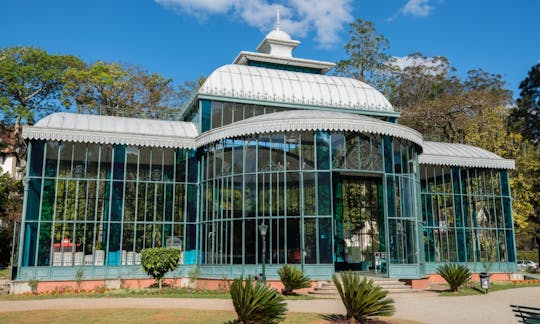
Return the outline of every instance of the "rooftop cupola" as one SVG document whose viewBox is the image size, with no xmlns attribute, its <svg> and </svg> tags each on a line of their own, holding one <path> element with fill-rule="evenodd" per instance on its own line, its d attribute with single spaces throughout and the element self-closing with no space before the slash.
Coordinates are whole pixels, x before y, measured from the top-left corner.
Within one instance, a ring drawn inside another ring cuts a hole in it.
<svg viewBox="0 0 540 324">
<path fill-rule="evenodd" d="M 280 29 L 280 17 L 278 10 L 275 29 L 266 35 L 262 42 L 257 46 L 257 52 L 253 52 L 241 51 L 232 64 L 253 66 L 274 69 L 308 73 L 324 74 L 334 67 L 335 63 L 298 58 L 292 57 L 292 52 L 301 42 L 291 39 L 290 35 Z"/>
<path fill-rule="evenodd" d="M 292 51 L 301 43 L 296 40 L 292 40 L 289 34 L 281 30 L 280 29 L 280 22 L 279 9 L 277 13 L 276 25 L 275 30 L 271 31 L 259 45 L 257 49 L 258 52 L 274 56 L 287 57 L 292 58 Z"/>
</svg>

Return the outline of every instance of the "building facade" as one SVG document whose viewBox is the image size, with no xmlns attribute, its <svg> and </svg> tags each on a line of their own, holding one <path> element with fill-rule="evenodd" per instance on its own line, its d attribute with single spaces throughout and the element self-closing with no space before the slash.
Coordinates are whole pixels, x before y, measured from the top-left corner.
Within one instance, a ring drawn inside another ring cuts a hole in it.
<svg viewBox="0 0 540 324">
<path fill-rule="evenodd" d="M 144 278 L 140 263 L 140 250 L 150 247 L 172 246 L 182 250 L 181 266 L 171 275 L 184 276 L 198 267 L 201 278 L 231 278 L 260 272 L 263 261 L 271 280 L 283 264 L 296 264 L 314 279 L 329 279 L 334 272 L 344 270 L 367 271 L 394 278 L 421 278 L 446 262 L 466 263 L 473 271 L 509 272 L 516 269 L 512 206 L 507 170 L 514 168 L 514 162 L 469 145 L 424 141 L 421 134 L 396 122 L 399 114 L 379 91 L 355 79 L 325 75 L 335 64 L 292 57 L 292 51 L 300 43 L 278 28 L 267 35 L 255 52 L 241 52 L 232 64 L 220 67 L 210 75 L 184 113 L 181 122 L 60 113 L 52 114 L 22 132 L 29 144 L 23 220 L 17 247 L 17 279 L 72 279 L 81 268 L 85 278 Z M 258 229 L 261 223 L 269 227 L 264 237 Z"/>
</svg>

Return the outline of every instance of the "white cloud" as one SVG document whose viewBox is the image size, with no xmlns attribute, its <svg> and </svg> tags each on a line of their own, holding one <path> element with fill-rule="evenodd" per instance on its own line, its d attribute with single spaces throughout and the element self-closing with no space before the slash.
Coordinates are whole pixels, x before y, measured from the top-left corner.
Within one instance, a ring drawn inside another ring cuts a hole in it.
<svg viewBox="0 0 540 324">
<path fill-rule="evenodd" d="M 315 32 L 315 40 L 323 47 L 331 46 L 340 41 L 338 34 L 348 22 L 352 21 L 353 17 L 350 13 L 352 9 L 352 0 L 291 0 L 279 4 L 271 3 L 267 0 L 154 0 L 158 3 L 168 8 L 194 15 L 202 19 L 213 14 L 232 14 L 240 18 L 249 25 L 257 28 L 264 32 L 268 32 L 274 28 L 277 8 L 280 7 L 281 28 L 292 35 L 304 38 L 311 30 Z"/>
<path fill-rule="evenodd" d="M 436 56 L 434 57 L 426 57 L 419 53 L 414 53 L 409 55 L 401 57 L 393 57 L 393 65 L 397 67 L 400 71 L 404 71 L 407 68 L 419 68 L 424 73 L 434 75 L 444 74 L 448 73 L 449 66 L 449 62 L 445 58 Z"/>
<path fill-rule="evenodd" d="M 430 5 L 430 0 L 409 0 L 401 10 L 402 14 L 422 17 L 428 16 L 433 10 L 434 6 Z"/>
</svg>

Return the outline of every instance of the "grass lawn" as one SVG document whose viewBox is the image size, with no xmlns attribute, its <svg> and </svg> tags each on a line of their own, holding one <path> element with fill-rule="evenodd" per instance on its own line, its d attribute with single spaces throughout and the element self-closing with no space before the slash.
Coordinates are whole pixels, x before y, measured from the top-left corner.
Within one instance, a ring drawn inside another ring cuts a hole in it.
<svg viewBox="0 0 540 324">
<path fill-rule="evenodd" d="M 34 295 L 0 295 L 0 300 L 18 300 L 39 299 L 62 298 L 73 298 L 82 297 L 89 298 L 116 297 L 120 298 L 135 297 L 147 298 L 148 297 L 157 298 L 161 297 L 172 298 L 207 298 L 230 299 L 230 293 L 223 291 L 206 290 L 200 289 L 178 288 L 164 288 L 160 291 L 159 289 L 145 288 L 147 289 L 117 289 L 100 292 L 83 292 L 79 293 L 71 292 L 54 292 L 46 294 Z M 298 295 L 296 296 L 284 296 L 286 300 L 308 300 L 315 299 L 315 297 L 306 295 Z"/>
<path fill-rule="evenodd" d="M 5 267 L 7 268 L 0 269 L 0 279 L 10 279 L 10 269 L 11 271 L 10 267 Z"/>
<path fill-rule="evenodd" d="M 225 323 L 236 318 L 235 311 L 207 311 L 183 309 L 93 309 L 91 310 L 54 310 L 17 312 L 1 313 L 1 321 L 4 323 L 27 323 L 31 324 L 46 323 L 125 323 L 196 323 Z M 282 323 L 305 323 L 316 324 L 328 323 L 316 314 L 308 313 L 288 313 L 286 320 Z M 390 323 L 401 324 L 417 323 L 419 322 L 380 318 Z"/>
<path fill-rule="evenodd" d="M 479 283 L 472 283 L 467 286 L 459 288 L 457 292 L 443 291 L 439 295 L 446 296 L 456 296 L 479 295 L 485 293 L 483 289 L 480 289 Z M 536 287 L 540 286 L 540 283 L 520 283 L 516 284 L 511 282 L 495 282 L 491 284 L 488 293 L 490 292 L 510 289 L 514 289 L 526 287 Z"/>
<path fill-rule="evenodd" d="M 183 309 L 95 309 L 91 310 L 56 310 L 36 311 L 14 312 L 1 314 L 1 321 L 5 323 L 74 323 L 223 323 L 235 319 L 236 315 L 234 311 L 207 311 Z M 290 313 L 284 323 L 327 323 L 315 314 L 294 313 Z"/>
</svg>

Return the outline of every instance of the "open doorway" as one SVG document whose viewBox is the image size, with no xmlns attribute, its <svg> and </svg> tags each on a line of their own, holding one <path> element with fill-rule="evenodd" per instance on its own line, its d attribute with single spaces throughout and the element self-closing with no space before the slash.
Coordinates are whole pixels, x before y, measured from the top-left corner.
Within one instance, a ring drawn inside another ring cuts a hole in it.
<svg viewBox="0 0 540 324">
<path fill-rule="evenodd" d="M 342 271 L 348 270 L 369 272 L 375 274 L 385 275 L 387 271 L 387 260 L 384 224 L 383 191 L 381 178 L 341 173 L 337 173 L 333 175 L 334 185 L 334 204 L 335 240 L 334 244 L 335 250 L 335 271 Z"/>
</svg>

